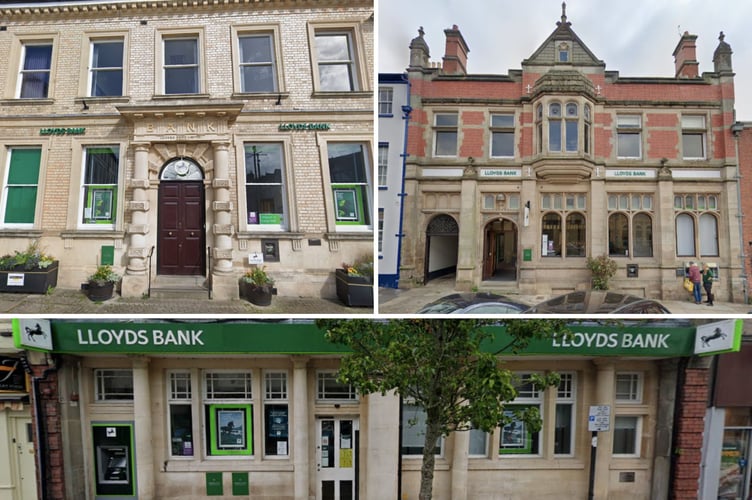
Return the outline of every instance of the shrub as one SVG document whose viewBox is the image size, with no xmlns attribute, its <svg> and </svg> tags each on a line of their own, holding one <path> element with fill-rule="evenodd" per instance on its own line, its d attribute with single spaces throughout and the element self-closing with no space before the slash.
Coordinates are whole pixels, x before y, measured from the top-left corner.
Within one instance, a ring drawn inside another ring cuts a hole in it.
<svg viewBox="0 0 752 500">
<path fill-rule="evenodd" d="M 617 263 L 609 257 L 605 255 L 602 255 L 595 258 L 587 257 L 587 267 L 592 273 L 592 290 L 609 290 L 608 281 L 616 274 L 617 268 Z"/>
</svg>

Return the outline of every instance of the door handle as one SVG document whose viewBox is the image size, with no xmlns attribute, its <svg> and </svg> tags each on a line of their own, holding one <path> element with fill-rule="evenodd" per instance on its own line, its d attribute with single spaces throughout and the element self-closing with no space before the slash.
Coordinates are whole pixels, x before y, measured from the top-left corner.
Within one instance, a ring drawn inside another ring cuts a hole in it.
<svg viewBox="0 0 752 500">
<path fill-rule="evenodd" d="M 169 231 L 171 232 L 168 232 L 168 236 L 173 236 L 173 232 Z"/>
<path fill-rule="evenodd" d="M 190 236 L 193 237 L 195 236 L 195 234 L 192 230 L 192 232 L 190 232 Z"/>
</svg>

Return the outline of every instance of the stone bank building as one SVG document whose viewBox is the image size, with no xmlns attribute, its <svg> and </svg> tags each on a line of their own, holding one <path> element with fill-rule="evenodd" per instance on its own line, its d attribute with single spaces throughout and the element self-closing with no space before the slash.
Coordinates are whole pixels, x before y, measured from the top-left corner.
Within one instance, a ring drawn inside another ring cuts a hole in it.
<svg viewBox="0 0 752 500">
<path fill-rule="evenodd" d="M 94 2 L 67 1 L 12 3 L 0 6 L 0 108 L 0 252 L 23 249 L 34 240 L 61 262 L 58 286 L 77 289 L 99 263 L 110 263 L 123 274 L 122 295 L 140 296 L 163 277 L 181 277 L 208 288 L 215 299 L 237 298 L 239 276 L 253 264 L 265 265 L 280 292 L 312 296 L 334 296 L 334 269 L 373 251 L 372 174 L 373 128 L 373 2 L 335 0 L 313 3 L 301 1 L 108 1 Z"/>
<path fill-rule="evenodd" d="M 410 44 L 409 78 L 412 114 L 409 126 L 406 168 L 404 234 L 401 267 L 402 285 L 455 273 L 457 289 L 479 288 L 534 294 L 558 294 L 591 287 L 585 258 L 607 255 L 619 264 L 610 288 L 634 294 L 662 299 L 685 297 L 680 281 L 691 261 L 708 264 L 718 272 L 714 289 L 719 300 L 742 301 L 747 297 L 740 241 L 738 166 L 734 132 L 734 76 L 731 59 L 732 51 L 721 32 L 710 71 L 701 72 L 696 56 L 696 36 L 685 31 L 674 48 L 675 77 L 631 77 L 609 69 L 573 31 L 564 9 L 555 29 L 518 69 L 504 74 L 470 74 L 468 44 L 457 26 L 445 30 L 446 42 L 442 63 L 432 62 L 422 28 Z"/>
</svg>

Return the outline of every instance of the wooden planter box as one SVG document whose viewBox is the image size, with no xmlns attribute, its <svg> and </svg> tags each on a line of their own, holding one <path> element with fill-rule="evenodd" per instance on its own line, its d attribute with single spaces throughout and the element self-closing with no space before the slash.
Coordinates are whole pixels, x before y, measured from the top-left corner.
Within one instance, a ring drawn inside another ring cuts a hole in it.
<svg viewBox="0 0 752 500">
<path fill-rule="evenodd" d="M 59 265 L 59 261 L 54 261 L 51 265 L 43 269 L 39 268 L 30 270 L 25 270 L 21 267 L 11 270 L 6 270 L 0 271 L 0 292 L 9 293 L 45 294 L 50 287 L 55 287 L 57 283 Z"/>
<path fill-rule="evenodd" d="M 339 300 L 349 307 L 373 307 L 373 282 L 366 278 L 358 276 L 351 276 L 343 269 L 336 269 L 336 292 Z"/>
</svg>

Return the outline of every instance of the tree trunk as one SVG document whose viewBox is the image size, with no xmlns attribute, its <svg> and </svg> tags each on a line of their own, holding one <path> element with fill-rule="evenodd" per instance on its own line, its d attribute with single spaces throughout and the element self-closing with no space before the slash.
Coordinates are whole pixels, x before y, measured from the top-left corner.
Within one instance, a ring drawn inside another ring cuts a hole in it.
<svg viewBox="0 0 752 500">
<path fill-rule="evenodd" d="M 423 452 L 423 460 L 421 470 L 421 483 L 419 496 L 419 500 L 432 500 L 432 491 L 435 463 L 435 449 L 438 441 L 441 435 L 437 418 L 432 418 L 431 413 L 427 414 L 426 431 Z"/>
</svg>

